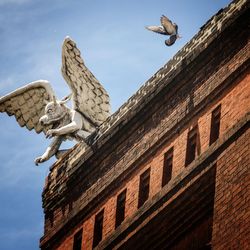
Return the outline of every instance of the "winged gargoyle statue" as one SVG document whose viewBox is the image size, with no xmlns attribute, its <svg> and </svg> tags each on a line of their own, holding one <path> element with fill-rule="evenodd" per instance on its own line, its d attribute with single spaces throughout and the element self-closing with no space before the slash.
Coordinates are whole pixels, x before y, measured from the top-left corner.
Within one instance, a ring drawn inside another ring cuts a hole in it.
<svg viewBox="0 0 250 250">
<path fill-rule="evenodd" d="M 49 82 L 44 80 L 39 80 L 28 84 L 7 95 L 0 98 L 0 112 L 5 112 L 10 116 L 14 115 L 17 121 L 21 127 L 25 127 L 30 130 L 34 129 L 37 133 L 44 132 L 46 137 L 53 138 L 52 142 L 43 155 L 35 159 L 35 164 L 37 165 L 49 159 L 54 155 L 59 156 L 62 151 L 58 150 L 62 142 L 67 139 L 74 139 L 78 141 L 84 141 L 88 143 L 100 126 L 107 118 L 110 114 L 110 108 L 109 97 L 105 89 L 88 69 L 85 65 L 80 55 L 80 51 L 76 46 L 75 42 L 68 37 L 65 38 L 62 48 L 62 74 L 71 89 L 72 93 L 62 100 L 57 100 Z M 65 104 L 71 98 L 73 103 L 72 109 L 67 107 Z"/>
</svg>

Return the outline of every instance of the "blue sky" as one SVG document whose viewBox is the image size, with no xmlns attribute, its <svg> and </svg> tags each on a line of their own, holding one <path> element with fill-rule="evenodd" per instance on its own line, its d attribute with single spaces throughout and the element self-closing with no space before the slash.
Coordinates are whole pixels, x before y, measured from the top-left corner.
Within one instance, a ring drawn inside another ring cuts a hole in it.
<svg viewBox="0 0 250 250">
<path fill-rule="evenodd" d="M 110 94 L 112 108 L 113 112 L 137 91 L 139 87 L 161 67 L 198 32 L 200 27 L 221 8 L 229 4 L 230 0 L 177 0 L 173 1 L 165 0 L 125 0 L 78 0 L 71 1 L 55 0 L 0 0 L 0 97 L 34 80 L 45 79 L 50 81 L 58 97 L 61 98 L 69 94 L 69 90 L 60 72 L 61 62 L 61 46 L 64 38 L 68 35 L 75 40 L 81 51 L 86 64 Z M 39 239 L 43 233 L 43 215 L 41 199 L 41 195 L 45 179 L 49 172 L 49 167 L 55 159 L 36 167 L 33 162 L 34 158 L 42 154 L 50 142 L 42 135 L 37 135 L 34 131 L 30 132 L 24 128 L 20 128 L 13 117 L 0 113 L 0 250 L 30 250 L 39 249 Z M 159 18 L 163 13 L 178 24 L 182 39 L 178 40 L 173 47 L 166 47 L 164 43 L 165 37 L 147 31 L 143 26 L 150 25 L 159 25 Z"/>
</svg>

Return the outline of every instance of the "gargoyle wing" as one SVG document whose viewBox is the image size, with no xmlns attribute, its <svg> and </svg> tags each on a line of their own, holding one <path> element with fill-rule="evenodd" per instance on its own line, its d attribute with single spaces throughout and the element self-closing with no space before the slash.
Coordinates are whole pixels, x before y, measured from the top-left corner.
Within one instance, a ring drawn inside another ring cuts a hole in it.
<svg viewBox="0 0 250 250">
<path fill-rule="evenodd" d="M 44 110 L 47 102 L 52 101 L 54 93 L 48 81 L 42 80 L 37 80 L 39 81 L 32 82 L 6 95 L 7 96 L 0 97 L 0 112 L 6 112 L 10 116 L 14 115 L 17 121 L 21 127 L 25 126 L 29 130 L 35 129 L 36 133 L 40 133 L 41 131 L 46 132 L 47 128 L 43 127 L 39 124 L 39 120 L 42 115 L 44 115 Z"/>
<path fill-rule="evenodd" d="M 89 70 L 85 65 L 81 57 L 79 49 L 76 46 L 75 42 L 68 37 L 64 41 L 62 48 L 62 74 L 72 91 L 73 108 L 81 113 L 85 116 L 96 126 L 98 126 L 104 122 L 110 114 L 110 109 L 109 96 L 104 88 Z"/>
</svg>

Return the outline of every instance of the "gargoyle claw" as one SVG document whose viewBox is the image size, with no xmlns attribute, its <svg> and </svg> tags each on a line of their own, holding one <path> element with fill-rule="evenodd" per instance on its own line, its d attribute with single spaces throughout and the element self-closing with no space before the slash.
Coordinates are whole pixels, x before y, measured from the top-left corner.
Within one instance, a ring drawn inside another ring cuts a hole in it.
<svg viewBox="0 0 250 250">
<path fill-rule="evenodd" d="M 51 129 L 49 130 L 48 130 L 46 134 L 46 138 L 51 138 L 56 135 L 57 135 L 57 133 L 56 129 Z"/>
<path fill-rule="evenodd" d="M 35 165 L 38 166 L 40 162 L 41 163 L 45 161 L 44 160 L 42 157 L 37 157 L 34 162 L 35 162 Z"/>
</svg>

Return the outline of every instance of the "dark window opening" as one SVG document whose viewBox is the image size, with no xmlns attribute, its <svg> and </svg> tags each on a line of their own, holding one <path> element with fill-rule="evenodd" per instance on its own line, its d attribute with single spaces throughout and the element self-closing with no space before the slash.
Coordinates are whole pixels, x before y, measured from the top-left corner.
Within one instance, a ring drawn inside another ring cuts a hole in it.
<svg viewBox="0 0 250 250">
<path fill-rule="evenodd" d="M 209 145 L 210 145 L 216 141 L 219 137 L 220 127 L 221 111 L 221 105 L 218 106 L 218 107 L 213 110 L 211 118 L 211 125 L 210 136 L 210 140 Z"/>
<path fill-rule="evenodd" d="M 93 248 L 97 246 L 102 239 L 103 233 L 102 235 L 103 227 L 103 220 L 104 210 L 101 211 L 97 214 L 95 218 L 94 231 L 93 244 Z"/>
<path fill-rule="evenodd" d="M 73 250 L 81 250 L 82 244 L 82 234 L 83 230 L 82 229 L 80 230 L 74 235 Z"/>
<path fill-rule="evenodd" d="M 54 213 L 52 212 L 48 212 L 50 213 L 46 213 L 45 216 L 45 221 L 49 220 L 47 221 L 49 221 L 49 226 L 52 227 L 54 226 Z"/>
<path fill-rule="evenodd" d="M 186 158 L 185 166 L 189 165 L 195 158 L 196 157 L 197 145 L 197 127 L 196 127 L 189 131 L 187 141 Z"/>
<path fill-rule="evenodd" d="M 115 228 L 116 228 L 124 221 L 125 215 L 125 210 L 126 196 L 126 192 L 127 190 L 126 189 L 118 195 L 117 200 L 116 213 L 116 217 Z"/>
<path fill-rule="evenodd" d="M 150 177 L 150 169 L 148 169 L 142 174 L 141 174 L 140 178 L 139 191 L 138 208 L 142 206 L 148 198 L 149 197 L 149 193 Z"/>
<path fill-rule="evenodd" d="M 171 180 L 172 176 L 173 159 L 173 147 L 169 149 L 164 155 L 164 161 L 163 170 L 162 183 L 162 187 L 164 186 Z"/>
</svg>

